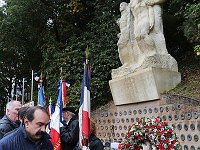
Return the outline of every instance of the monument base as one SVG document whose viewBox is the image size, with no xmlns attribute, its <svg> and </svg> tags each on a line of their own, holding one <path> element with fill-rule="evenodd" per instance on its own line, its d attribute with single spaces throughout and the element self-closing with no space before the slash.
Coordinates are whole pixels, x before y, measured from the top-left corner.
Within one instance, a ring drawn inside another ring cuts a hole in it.
<svg viewBox="0 0 200 150">
<path fill-rule="evenodd" d="M 136 72 L 132 73 L 110 80 L 109 83 L 113 98 L 115 105 L 120 105 L 134 103 L 142 102 L 152 100 L 158 99 L 160 98 L 160 94 L 164 92 L 174 88 L 178 84 L 181 82 L 181 75 L 180 73 L 175 71 L 171 71 L 167 69 L 150 67 Z"/>
</svg>

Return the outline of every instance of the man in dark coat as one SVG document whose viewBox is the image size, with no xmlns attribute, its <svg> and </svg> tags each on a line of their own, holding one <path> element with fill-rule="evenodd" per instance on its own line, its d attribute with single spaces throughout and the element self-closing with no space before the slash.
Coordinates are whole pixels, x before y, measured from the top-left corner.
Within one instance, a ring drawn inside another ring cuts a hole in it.
<svg viewBox="0 0 200 150">
<path fill-rule="evenodd" d="M 48 124 L 50 119 L 48 113 L 45 108 L 38 106 L 34 106 L 36 107 L 30 107 L 26 112 L 25 118 L 24 119 L 24 123 L 20 125 L 20 127 L 16 130 L 12 132 L 0 140 L 0 150 L 53 150 L 53 146 L 50 140 L 50 136 L 46 133 L 46 127 Z"/>
<path fill-rule="evenodd" d="M 17 124 L 18 118 L 18 111 L 21 107 L 21 103 L 18 101 L 11 101 L 7 103 L 6 108 L 6 114 L 0 121 L 0 139 L 2 139 L 5 134 L 19 127 L 19 124 Z"/>
<path fill-rule="evenodd" d="M 79 134 L 79 123 L 77 119 L 76 118 L 76 114 L 75 110 L 72 107 L 68 106 L 67 107 L 62 109 L 63 120 L 65 123 L 66 124 L 62 127 L 60 129 L 61 142 L 62 150 L 76 150 L 78 148 Z"/>
</svg>

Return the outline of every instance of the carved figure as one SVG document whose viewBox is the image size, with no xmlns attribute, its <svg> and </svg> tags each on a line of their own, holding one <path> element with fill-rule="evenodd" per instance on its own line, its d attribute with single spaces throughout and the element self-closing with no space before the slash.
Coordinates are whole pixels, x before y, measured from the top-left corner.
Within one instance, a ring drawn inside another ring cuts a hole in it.
<svg viewBox="0 0 200 150">
<path fill-rule="evenodd" d="M 120 17 L 118 21 L 117 22 L 117 23 L 120 28 L 120 33 L 118 35 L 119 39 L 117 44 L 118 46 L 119 57 L 121 62 L 123 66 L 127 66 L 129 62 L 130 59 L 128 47 L 129 37 L 128 20 L 128 15 L 129 11 L 128 8 L 128 4 L 126 2 L 122 2 L 120 5 L 121 19 Z"/>
<path fill-rule="evenodd" d="M 120 34 L 118 34 L 119 38 L 117 45 L 118 46 L 119 57 L 123 66 L 112 71 L 112 77 L 122 76 L 145 68 L 154 67 L 165 68 L 170 70 L 177 71 L 178 69 L 177 63 L 175 59 L 168 53 L 163 32 L 162 13 L 161 4 L 167 0 L 130 0 L 129 4 L 123 2 L 120 4 L 121 18 L 117 21 L 120 28 Z"/>
</svg>

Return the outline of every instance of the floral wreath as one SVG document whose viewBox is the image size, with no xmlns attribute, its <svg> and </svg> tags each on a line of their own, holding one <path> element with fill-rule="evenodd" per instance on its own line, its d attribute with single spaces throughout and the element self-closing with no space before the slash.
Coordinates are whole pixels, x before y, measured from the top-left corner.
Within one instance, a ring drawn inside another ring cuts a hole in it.
<svg viewBox="0 0 200 150">
<path fill-rule="evenodd" d="M 128 130 L 128 132 L 125 137 L 125 138 L 122 143 L 120 143 L 118 147 L 119 149 L 120 150 L 138 150 L 143 149 L 143 145 L 145 145 L 148 143 L 150 144 L 151 148 L 154 147 L 154 149 L 161 150 L 178 150 L 180 147 L 180 143 L 178 142 L 178 138 L 176 134 L 177 133 L 172 132 L 174 131 L 173 127 L 170 126 L 166 123 L 168 122 L 161 122 L 163 121 L 159 118 L 148 118 L 144 117 L 142 118 L 131 126 Z"/>
</svg>

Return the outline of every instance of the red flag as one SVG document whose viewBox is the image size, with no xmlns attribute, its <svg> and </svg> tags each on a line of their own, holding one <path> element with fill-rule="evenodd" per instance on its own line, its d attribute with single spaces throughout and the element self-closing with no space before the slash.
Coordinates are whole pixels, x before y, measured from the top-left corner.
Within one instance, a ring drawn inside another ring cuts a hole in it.
<svg viewBox="0 0 200 150">
<path fill-rule="evenodd" d="M 66 82 L 62 82 L 62 95 L 63 105 L 64 107 L 67 103 L 66 94 L 66 88 L 67 90 L 66 86 Z"/>
</svg>

